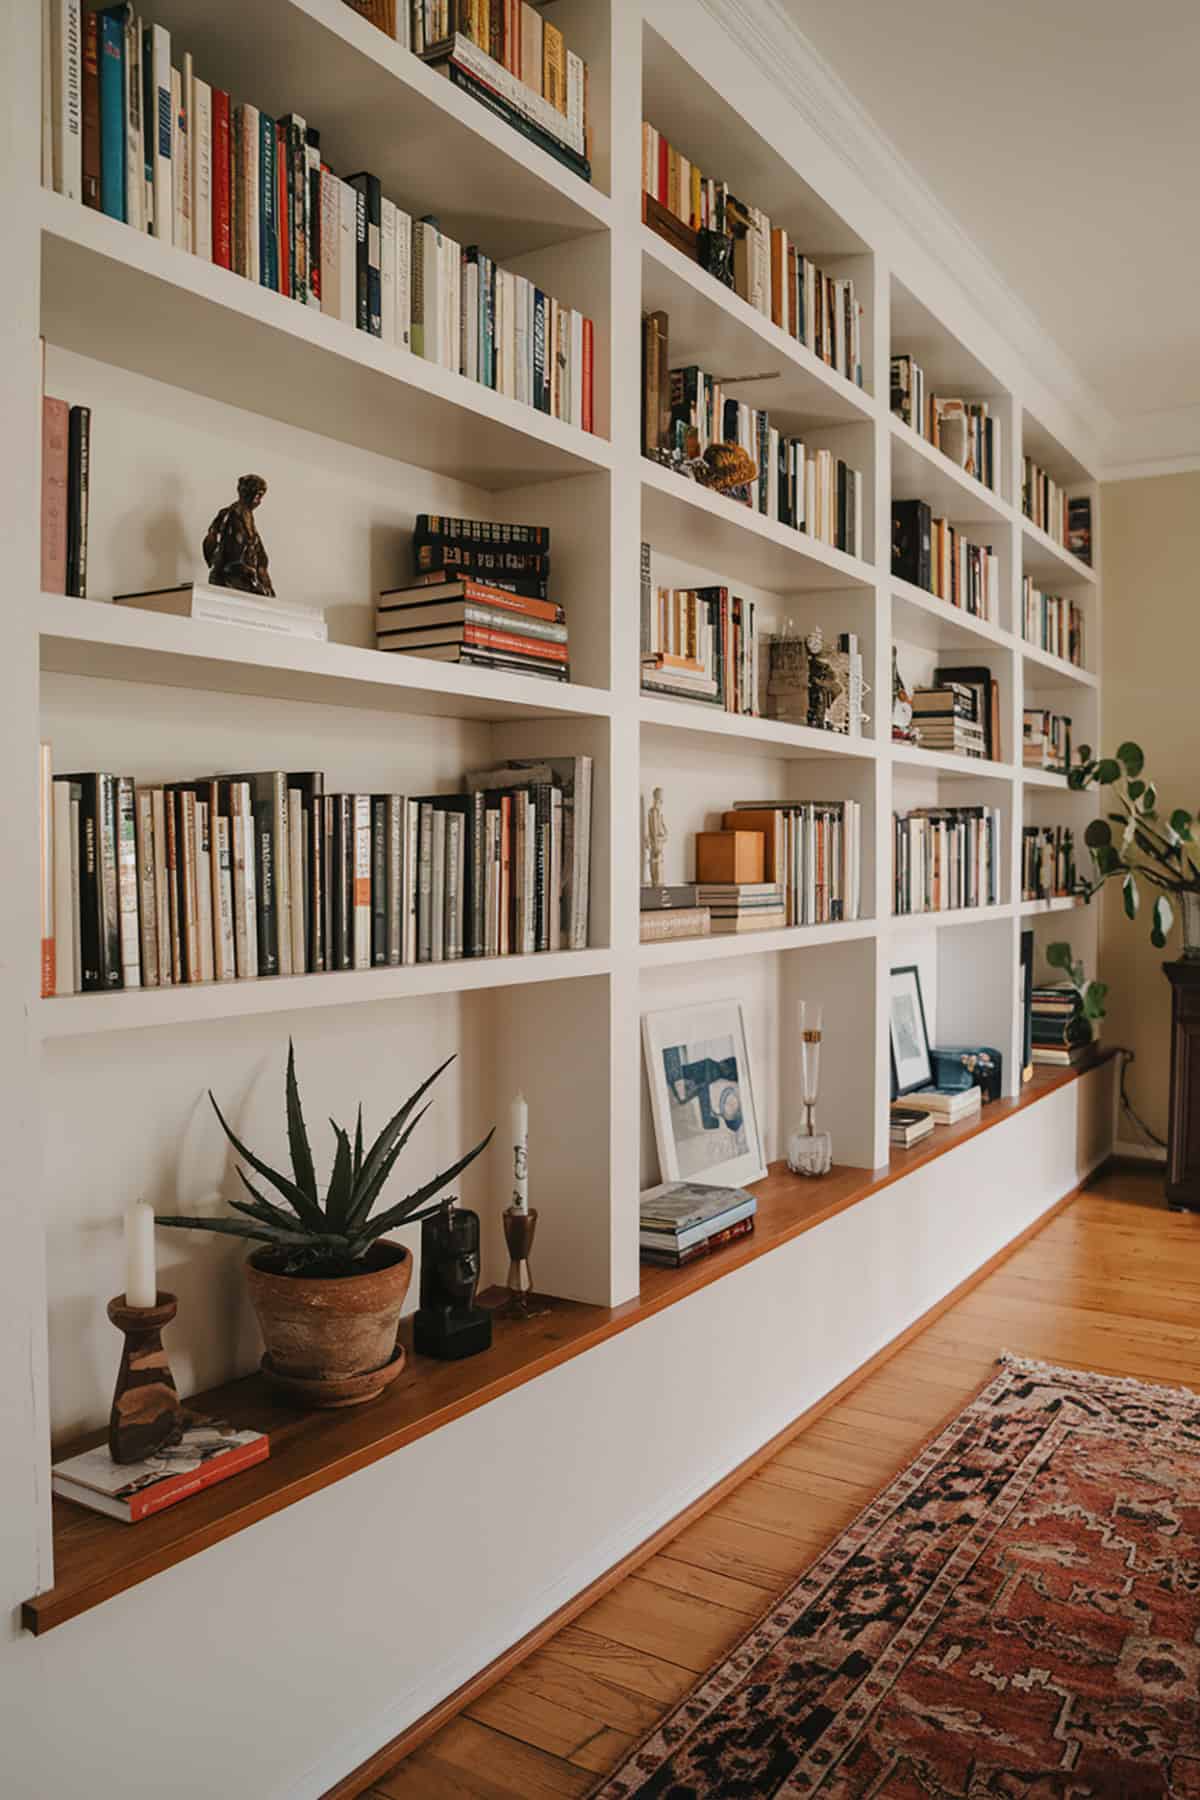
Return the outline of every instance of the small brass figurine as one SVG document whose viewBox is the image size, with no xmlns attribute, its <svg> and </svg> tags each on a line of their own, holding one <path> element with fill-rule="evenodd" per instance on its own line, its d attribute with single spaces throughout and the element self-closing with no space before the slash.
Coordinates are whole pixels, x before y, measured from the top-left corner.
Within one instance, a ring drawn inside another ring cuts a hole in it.
<svg viewBox="0 0 1200 1800">
<path fill-rule="evenodd" d="M 248 593 L 274 597 L 275 592 L 269 574 L 268 555 L 255 523 L 254 514 L 267 490 L 267 482 L 258 474 L 245 474 L 238 479 L 238 501 L 221 509 L 211 523 L 203 543 L 203 551 L 211 585 L 236 589 Z"/>
</svg>

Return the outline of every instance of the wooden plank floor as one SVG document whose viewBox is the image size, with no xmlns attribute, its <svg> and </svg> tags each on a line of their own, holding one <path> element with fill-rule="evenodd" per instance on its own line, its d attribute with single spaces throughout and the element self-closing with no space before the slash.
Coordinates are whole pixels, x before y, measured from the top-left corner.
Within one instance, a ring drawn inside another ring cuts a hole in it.
<svg viewBox="0 0 1200 1800">
<path fill-rule="evenodd" d="M 1200 1386 L 1200 1217 L 1167 1213 L 1158 1172 L 1116 1171 L 1104 1176 L 971 1292 L 723 1500 L 370 1788 L 374 1800 L 508 1800 L 584 1794 L 691 1685 L 986 1379 L 1000 1350 L 1151 1380 Z"/>
</svg>

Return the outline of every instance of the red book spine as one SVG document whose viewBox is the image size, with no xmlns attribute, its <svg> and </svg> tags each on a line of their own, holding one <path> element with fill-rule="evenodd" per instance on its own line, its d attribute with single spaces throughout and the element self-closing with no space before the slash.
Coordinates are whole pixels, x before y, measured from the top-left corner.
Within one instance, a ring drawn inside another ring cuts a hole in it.
<svg viewBox="0 0 1200 1800">
<path fill-rule="evenodd" d="M 162 1510 L 266 1459 L 269 1454 L 269 1437 L 265 1436 L 204 1463 L 194 1470 L 167 1479 L 133 1495 L 129 1501 L 130 1521 L 135 1523 L 145 1517 Z"/>
<path fill-rule="evenodd" d="M 549 660 L 565 663 L 568 659 L 567 645 L 548 642 L 539 639 L 506 633 L 483 626 L 469 623 L 463 626 L 464 642 L 484 648 L 540 657 Z"/>
<path fill-rule="evenodd" d="M 559 607 L 556 603 L 522 596 L 484 584 L 464 581 L 463 594 L 464 601 L 500 608 L 553 622 L 558 622 Z"/>
<path fill-rule="evenodd" d="M 658 189 L 656 197 L 662 205 L 669 205 L 668 198 L 670 190 L 670 144 L 664 136 L 660 135 L 658 147 L 659 162 L 658 169 Z"/>
<path fill-rule="evenodd" d="M 583 322 L 582 417 L 582 428 L 589 433 L 594 432 L 594 325 L 592 320 L 585 316 Z"/>
<path fill-rule="evenodd" d="M 45 396 L 43 403 L 42 439 L 41 590 L 47 593 L 65 594 L 67 563 L 68 475 L 69 408 L 67 402 Z"/>
<path fill-rule="evenodd" d="M 82 198 L 86 206 L 99 210 L 101 206 L 101 133 L 98 36 L 98 14 L 92 10 L 83 15 L 82 136 L 81 150 L 82 164 Z"/>
<path fill-rule="evenodd" d="M 293 292 L 291 265 L 291 238 L 292 208 L 289 202 L 289 181 L 290 151 L 287 126 L 276 124 L 277 148 L 276 153 L 277 188 L 278 194 L 276 209 L 278 244 L 279 292 L 291 298 Z"/>
<path fill-rule="evenodd" d="M 212 254 L 214 263 L 228 269 L 232 267 L 230 97 L 229 93 L 214 88 L 212 94 Z"/>
</svg>

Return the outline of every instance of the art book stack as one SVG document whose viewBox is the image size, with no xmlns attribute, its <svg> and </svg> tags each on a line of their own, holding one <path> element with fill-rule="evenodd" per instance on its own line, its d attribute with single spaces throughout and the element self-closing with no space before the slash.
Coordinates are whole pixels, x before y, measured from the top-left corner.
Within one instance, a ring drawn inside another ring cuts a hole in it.
<svg viewBox="0 0 1200 1800">
<path fill-rule="evenodd" d="M 696 887 L 697 905 L 709 911 L 713 936 L 783 928 L 787 923 L 784 887 L 778 880 L 752 882 L 720 882 L 698 883 Z"/>
<path fill-rule="evenodd" d="M 1076 601 L 1040 591 L 1030 576 L 1023 579 L 1023 635 L 1026 641 L 1076 666 L 1082 666 L 1084 660 L 1083 609 Z"/>
<path fill-rule="evenodd" d="M 977 716 L 976 694 L 966 684 L 948 681 L 935 687 L 915 689 L 912 698 L 912 718 L 920 747 L 976 758 L 986 758 L 988 751 L 984 722 Z"/>
<path fill-rule="evenodd" d="M 640 1206 L 640 1253 L 642 1262 L 665 1267 L 682 1267 L 752 1232 L 757 1204 L 756 1197 L 745 1189 L 715 1187 L 697 1183 L 675 1183 L 653 1188 L 642 1195 Z"/>
<path fill-rule="evenodd" d="M 999 559 L 990 546 L 975 545 L 945 520 L 934 518 L 930 506 L 922 500 L 894 500 L 892 506 L 892 574 L 985 621 L 994 622 L 998 617 L 1000 576 Z"/>
<path fill-rule="evenodd" d="M 1093 1027 L 1085 1015 L 1081 998 L 1077 990 L 1069 984 L 1035 985 L 1032 992 L 1032 1060 L 1035 1065 L 1054 1067 L 1073 1067 L 1086 1057 L 1092 1040 Z"/>
<path fill-rule="evenodd" d="M 709 935 L 712 928 L 712 918 L 709 906 L 700 904 L 698 884 L 688 884 L 660 886 L 646 885 L 640 889 L 640 941 L 644 943 L 666 941 Z"/>
<path fill-rule="evenodd" d="M 727 587 L 717 586 L 694 589 L 678 589 L 653 586 L 649 545 L 643 543 L 641 579 L 641 689 L 646 693 L 699 701 L 738 715 L 755 715 L 759 685 L 758 636 L 755 623 L 755 603 L 732 594 Z"/>
<path fill-rule="evenodd" d="M 517 760 L 465 777 L 464 792 L 410 797 L 395 793 L 327 793 L 321 771 L 237 774 L 142 787 L 126 776 L 94 771 L 50 778 L 50 746 L 43 746 L 43 994 L 98 992 L 583 948 L 587 945 L 592 767 L 589 756 Z"/>
<path fill-rule="evenodd" d="M 1048 709 L 1026 708 L 1023 717 L 1023 761 L 1026 768 L 1043 769 L 1065 773 L 1069 771 L 1071 759 L 1071 720 L 1068 716 L 1056 714 Z"/>
<path fill-rule="evenodd" d="M 1069 827 L 1028 825 L 1023 828 L 1022 843 L 1022 897 L 1026 900 L 1042 900 L 1073 895 L 1076 890 L 1076 873 L 1073 832 Z"/>
<path fill-rule="evenodd" d="M 420 514 L 413 535 L 413 582 L 405 587 L 381 591 L 376 616 L 376 646 L 382 651 L 560 681 L 570 680 L 567 624 L 563 606 L 550 598 L 550 533 L 548 527 Z"/>
<path fill-rule="evenodd" d="M 464 247 L 442 232 L 434 215 L 415 216 L 383 195 L 380 178 L 366 169 L 338 176 L 322 156 L 320 130 L 294 111 L 276 119 L 204 80 L 164 26 L 143 23 L 130 3 L 81 13 L 79 0 L 46 0 L 54 29 L 45 33 L 45 92 L 52 95 L 42 178 L 46 185 L 151 235 L 583 430 L 594 430 L 594 323 L 472 244 Z M 535 15 L 540 39 L 554 44 L 554 98 L 536 97 L 537 121 L 489 83 L 525 90 L 525 83 L 475 42 L 481 10 L 473 5 L 467 26 L 450 21 L 451 0 L 442 0 L 449 32 L 423 54 L 445 66 L 451 79 L 581 172 L 585 76 L 578 57 L 570 63 L 556 28 Z"/>
<path fill-rule="evenodd" d="M 731 256 L 720 274 L 742 299 L 852 383 L 863 386 L 862 331 L 863 307 L 856 297 L 854 279 L 827 275 L 799 250 L 786 228 L 773 224 L 764 210 L 733 197 L 727 183 L 708 177 L 649 122 L 642 122 L 642 192 L 653 205 L 644 207 L 645 221 L 668 240 L 698 256 L 697 234 L 703 231 L 731 240 Z M 683 229 L 671 230 L 671 220 Z"/>
<path fill-rule="evenodd" d="M 986 402 L 936 396 L 927 390 L 924 371 L 910 354 L 898 354 L 891 357 L 891 412 L 989 489 L 997 489 L 996 472 L 1003 467 L 1001 426 Z"/>
<path fill-rule="evenodd" d="M 894 817 L 894 911 L 898 916 L 999 904 L 1001 819 L 999 808 L 976 806 L 939 808 L 918 808 Z"/>
</svg>

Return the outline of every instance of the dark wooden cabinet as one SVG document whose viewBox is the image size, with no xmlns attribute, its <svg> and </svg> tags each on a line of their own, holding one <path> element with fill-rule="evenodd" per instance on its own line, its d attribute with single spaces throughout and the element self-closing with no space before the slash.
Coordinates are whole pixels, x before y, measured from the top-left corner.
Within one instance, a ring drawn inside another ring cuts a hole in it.
<svg viewBox="0 0 1200 1800">
<path fill-rule="evenodd" d="M 1200 1211 L 1200 960 L 1179 960 L 1163 965 L 1172 987 L 1172 1041 L 1166 1199 L 1172 1210 Z"/>
</svg>

